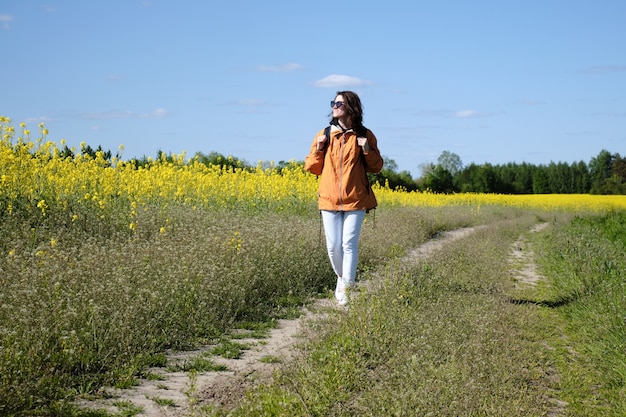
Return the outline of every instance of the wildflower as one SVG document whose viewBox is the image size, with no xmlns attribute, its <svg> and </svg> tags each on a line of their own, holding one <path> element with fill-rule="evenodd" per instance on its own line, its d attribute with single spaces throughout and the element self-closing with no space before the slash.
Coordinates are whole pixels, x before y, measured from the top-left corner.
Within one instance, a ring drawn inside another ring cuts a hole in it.
<svg viewBox="0 0 626 417">
<path fill-rule="evenodd" d="M 46 211 L 48 207 L 48 206 L 45 201 L 45 200 L 41 199 L 37 204 L 37 208 L 41 209 L 42 215 L 44 216 L 46 215 Z"/>
<path fill-rule="evenodd" d="M 50 240 L 50 244 L 53 249 L 57 244 L 57 239 L 53 238 Z"/>
</svg>

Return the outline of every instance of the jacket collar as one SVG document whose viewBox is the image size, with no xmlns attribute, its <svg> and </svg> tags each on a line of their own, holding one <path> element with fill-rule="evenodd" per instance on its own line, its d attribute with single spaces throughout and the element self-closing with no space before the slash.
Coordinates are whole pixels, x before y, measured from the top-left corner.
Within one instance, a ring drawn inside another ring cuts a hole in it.
<svg viewBox="0 0 626 417">
<path fill-rule="evenodd" d="M 339 131 L 343 133 L 345 133 L 353 131 L 353 129 L 348 129 L 344 130 L 339 124 L 338 120 L 336 119 L 332 119 L 330 123 L 331 128 L 331 132 L 334 132 Z"/>
</svg>

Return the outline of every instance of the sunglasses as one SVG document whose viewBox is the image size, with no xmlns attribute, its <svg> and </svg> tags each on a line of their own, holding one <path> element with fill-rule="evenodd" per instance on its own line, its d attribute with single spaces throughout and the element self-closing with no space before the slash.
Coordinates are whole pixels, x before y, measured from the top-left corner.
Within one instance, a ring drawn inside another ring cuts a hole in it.
<svg viewBox="0 0 626 417">
<path fill-rule="evenodd" d="M 345 103 L 342 101 L 332 101 L 330 102 L 331 108 L 338 108 L 342 107 Z"/>
</svg>

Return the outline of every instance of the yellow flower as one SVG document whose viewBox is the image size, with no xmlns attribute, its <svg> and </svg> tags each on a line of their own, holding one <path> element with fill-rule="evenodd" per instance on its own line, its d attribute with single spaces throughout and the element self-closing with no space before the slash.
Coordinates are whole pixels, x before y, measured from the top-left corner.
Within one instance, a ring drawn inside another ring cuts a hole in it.
<svg viewBox="0 0 626 417">
<path fill-rule="evenodd" d="M 58 239 L 52 238 L 50 242 L 51 247 L 54 248 L 57 244 L 58 243 L 57 240 Z"/>
</svg>

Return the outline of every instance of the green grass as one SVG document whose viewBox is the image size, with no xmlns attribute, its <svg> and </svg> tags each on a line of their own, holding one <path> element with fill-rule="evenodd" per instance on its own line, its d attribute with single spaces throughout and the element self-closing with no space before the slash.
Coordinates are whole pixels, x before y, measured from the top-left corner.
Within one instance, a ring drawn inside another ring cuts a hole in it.
<svg viewBox="0 0 626 417">
<path fill-rule="evenodd" d="M 232 341 L 232 340 L 224 338 L 218 344 L 218 345 L 211 349 L 210 354 L 214 355 L 221 356 L 228 359 L 238 359 L 242 356 L 244 351 L 250 347 L 248 345 Z"/>
<path fill-rule="evenodd" d="M 266 355 L 268 356 L 263 356 L 260 360 L 261 362 L 266 363 L 281 363 L 282 361 L 280 358 L 272 355 Z"/>
<path fill-rule="evenodd" d="M 531 217 L 496 224 L 448 247 L 416 265 L 403 265 L 392 262 L 378 272 L 377 281 L 348 311 L 336 311 L 320 329 L 321 336 L 303 348 L 301 357 L 285 367 L 273 382 L 254 391 L 246 402 L 228 414 L 239 416 L 328 416 L 433 415 L 526 416 L 549 415 L 587 416 L 626 416 L 626 379 L 624 261 L 625 214 L 621 213 L 616 218 L 559 216 L 551 220 L 549 229 L 528 237 L 548 281 L 534 290 L 516 290 L 507 257 L 513 243 L 520 234 L 527 234 L 533 222 L 544 220 Z"/>
<path fill-rule="evenodd" d="M 150 398 L 154 403 L 160 406 L 169 407 L 176 407 L 176 404 L 174 400 L 157 397 L 152 397 L 154 398 Z"/>
<path fill-rule="evenodd" d="M 569 404 L 568 409 L 574 416 L 626 416 L 626 275 L 626 214 L 622 212 L 590 217 L 576 217 L 572 223 L 556 228 L 537 242 L 543 256 L 539 258 L 544 273 L 548 278 L 549 286 L 538 293 L 535 300 L 553 307 L 545 314 L 552 316 L 560 325 L 560 330 L 550 341 L 555 347 L 554 362 L 561 377 L 558 388 L 562 399 Z"/>
<path fill-rule="evenodd" d="M 191 359 L 183 362 L 179 364 L 173 365 L 168 367 L 168 371 L 173 372 L 206 372 L 225 371 L 229 369 L 225 365 L 217 364 L 209 358 L 202 356 L 196 356 Z"/>
<path fill-rule="evenodd" d="M 606 242 L 591 248 L 594 261 L 571 261 L 586 252 L 600 225 L 579 220 L 571 235 L 556 233 L 545 241 L 546 253 L 562 251 L 541 262 L 546 271 L 571 277 L 571 281 L 553 282 L 527 303 L 510 303 L 515 296 L 505 260 L 509 245 L 538 220 L 536 214 L 502 207 L 458 207 L 433 209 L 382 208 L 364 224 L 360 248 L 360 277 L 376 273 L 384 276 L 348 312 L 333 314 L 302 360 L 287 366 L 272 383 L 252 395 L 240 412 L 252 415 L 377 415 L 403 414 L 403 409 L 443 415 L 469 410 L 478 415 L 530 415 L 550 409 L 550 397 L 569 396 L 572 407 L 585 395 L 600 394 L 604 405 L 624 404 L 619 349 L 622 304 L 623 264 L 616 261 L 620 254 L 620 219 L 604 219 Z M 182 207 L 174 209 L 147 208 L 137 214 L 137 232 L 130 234 L 114 219 L 91 218 L 77 223 L 53 213 L 33 223 L 28 217 L 5 217 L 0 236 L 0 347 L 0 415 L 82 415 L 71 406 L 77 396 L 94 394 L 103 386 L 132 387 L 149 367 L 165 365 L 165 351 L 190 349 L 213 340 L 231 340 L 220 345 L 224 355 L 238 356 L 245 347 L 234 339 L 266 337 L 279 318 L 296 317 L 312 297 L 327 296 L 335 281 L 319 233 L 319 218 L 313 207 L 309 215 L 205 211 Z M 483 223 L 491 226 L 428 261 L 410 266 L 393 261 L 440 231 Z M 588 393 L 574 391 L 567 375 L 568 358 L 551 353 L 575 350 L 585 361 L 576 367 L 609 377 Z M 210 359 L 200 356 L 176 369 L 192 372 L 216 369 Z M 561 347 L 553 340 L 561 336 L 549 326 L 557 322 L 567 338 Z M 598 303 L 603 309 L 585 312 L 569 309 L 581 300 L 587 310 Z M 559 270 L 557 257 L 579 269 Z M 555 383 L 548 376 L 557 369 L 562 381 Z M 158 233 L 167 218 L 167 234 Z M 603 340 L 602 344 L 589 344 L 588 339 Z M 601 321 L 608 316 L 613 326 Z M 601 271 L 599 277 L 586 272 Z"/>
<path fill-rule="evenodd" d="M 303 357 L 286 367 L 272 385 L 262 388 L 234 413 L 249 416 L 259 415 L 326 416 L 435 415 L 439 416 L 480 415 L 506 416 L 540 415 L 550 409 L 545 392 L 549 384 L 544 372 L 547 356 L 540 340 L 527 331 L 527 325 L 537 318 L 536 308 L 509 303 L 508 293 L 513 288 L 506 261 L 509 248 L 515 237 L 532 224 L 534 217 L 501 223 L 480 231 L 417 264 L 389 263 L 375 283 L 347 312 L 339 311 L 330 317 L 319 338 L 306 347 Z"/>
</svg>

